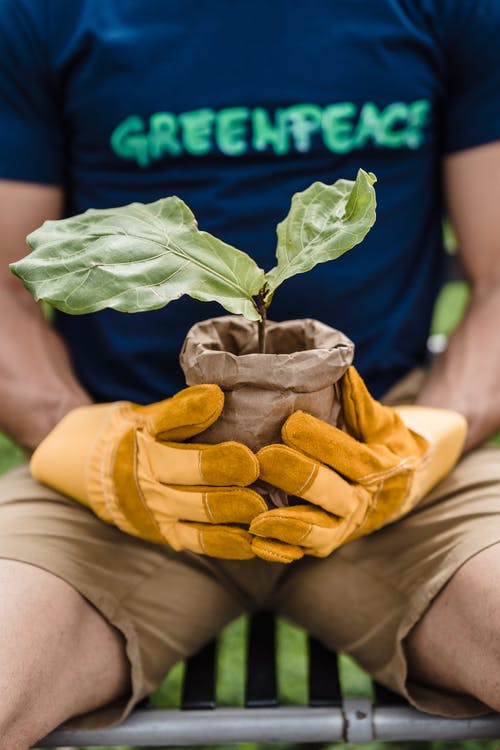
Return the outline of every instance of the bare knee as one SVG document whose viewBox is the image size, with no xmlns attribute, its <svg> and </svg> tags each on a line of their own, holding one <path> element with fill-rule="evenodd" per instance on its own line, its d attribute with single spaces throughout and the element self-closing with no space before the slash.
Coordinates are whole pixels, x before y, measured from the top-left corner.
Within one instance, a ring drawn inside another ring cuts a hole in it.
<svg viewBox="0 0 500 750">
<path fill-rule="evenodd" d="M 410 677 L 417 681 L 451 691 L 474 696 L 493 709 L 500 710 L 500 640 L 499 636 L 500 594 L 500 579 L 491 572 L 499 569 L 500 563 L 500 544 L 496 544 L 477 554 L 462 566 L 433 602 L 421 620 L 410 633 L 406 641 Z"/>
<path fill-rule="evenodd" d="M 70 585 L 53 575 L 36 567 L 9 560 L 0 560 L 0 585 L 2 592 L 0 603 L 0 738 L 0 750 L 21 750 L 27 748 L 68 718 L 104 706 L 128 690 L 129 672 L 122 636 L 81 596 Z"/>
</svg>

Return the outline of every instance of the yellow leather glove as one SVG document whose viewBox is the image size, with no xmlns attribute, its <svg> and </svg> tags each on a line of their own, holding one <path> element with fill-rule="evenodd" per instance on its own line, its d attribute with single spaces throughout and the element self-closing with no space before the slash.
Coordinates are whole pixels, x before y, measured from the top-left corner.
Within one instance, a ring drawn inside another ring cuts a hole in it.
<svg viewBox="0 0 500 750">
<path fill-rule="evenodd" d="M 244 445 L 234 442 L 206 445 L 181 442 L 206 429 L 221 415 L 225 396 L 217 385 L 199 385 L 184 389 L 171 398 L 148 406 L 141 406 L 128 402 L 120 402 L 80 407 L 68 413 L 39 446 L 33 455 L 30 467 L 35 478 L 91 508 L 98 517 L 128 533 L 146 540 L 221 558 L 242 559 L 254 557 L 249 532 L 234 523 L 247 526 L 251 520 L 267 507 L 263 499 L 246 486 L 255 481 L 258 474 L 258 463 L 254 454 Z"/>
<path fill-rule="evenodd" d="M 350 366 L 340 382 L 341 400 L 345 432 L 298 410 L 286 420 L 282 429 L 283 445 L 275 444 L 262 448 L 257 454 L 261 468 L 259 477 L 308 503 L 266 511 L 251 521 L 250 530 L 255 536 L 252 545 L 257 555 L 268 560 L 290 562 L 306 554 L 324 558 L 342 544 L 376 530 L 408 513 L 453 467 L 459 458 L 466 435 L 466 420 L 456 412 L 441 409 L 413 406 L 390 408 L 373 399 L 355 368 Z"/>
</svg>

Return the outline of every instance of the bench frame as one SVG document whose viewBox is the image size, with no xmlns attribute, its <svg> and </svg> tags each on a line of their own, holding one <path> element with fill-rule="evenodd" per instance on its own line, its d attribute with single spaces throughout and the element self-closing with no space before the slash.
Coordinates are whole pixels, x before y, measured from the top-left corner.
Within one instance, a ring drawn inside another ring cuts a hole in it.
<svg viewBox="0 0 500 750">
<path fill-rule="evenodd" d="M 409 706 L 402 698 L 381 685 L 373 683 L 375 699 L 343 697 L 340 683 L 337 655 L 326 649 L 315 639 L 309 637 L 309 706 L 278 706 L 276 671 L 275 624 L 273 614 L 264 612 L 251 616 L 247 645 L 247 670 L 245 707 L 216 707 L 215 691 L 216 671 L 216 641 L 211 642 L 187 661 L 180 709 L 157 709 L 137 708 L 121 725 L 101 730 L 79 730 L 57 729 L 36 747 L 54 748 L 60 746 L 111 746 L 133 745 L 148 747 L 230 744 L 246 742 L 267 743 L 331 743 L 335 742 L 364 743 L 377 740 L 392 741 L 495 739 L 500 737 L 500 714 L 493 713 L 473 719 L 449 719 L 421 712 Z"/>
</svg>

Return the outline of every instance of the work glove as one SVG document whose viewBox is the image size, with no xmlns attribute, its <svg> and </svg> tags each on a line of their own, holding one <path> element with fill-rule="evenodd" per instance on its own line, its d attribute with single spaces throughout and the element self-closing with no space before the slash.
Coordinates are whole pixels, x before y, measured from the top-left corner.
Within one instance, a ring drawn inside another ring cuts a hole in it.
<svg viewBox="0 0 500 750">
<path fill-rule="evenodd" d="M 283 443 L 266 446 L 258 452 L 261 479 L 306 502 L 266 511 L 251 521 L 250 530 L 255 536 L 252 545 L 256 554 L 265 559 L 288 563 L 305 555 L 324 557 L 346 542 L 371 533 L 410 512 L 425 494 L 449 473 L 459 458 L 466 435 L 466 420 L 454 411 L 416 406 L 388 407 L 373 399 L 355 368 L 349 367 L 340 382 L 340 397 L 344 426 L 343 431 L 301 411 L 294 412 L 282 426 Z"/>
<path fill-rule="evenodd" d="M 143 407 L 127 401 L 79 407 L 68 413 L 42 442 L 33 455 L 30 467 L 35 478 L 87 506 L 101 519 L 127 533 L 155 543 L 166 544 L 176 550 L 187 550 L 220 558 L 243 559 L 254 557 L 249 531 L 235 524 L 246 525 L 267 507 L 263 498 L 248 487 L 258 477 L 258 463 L 254 454 L 244 445 L 234 442 L 207 445 L 182 442 L 206 429 L 221 415 L 225 396 L 217 385 L 198 385 L 184 389 L 171 398 Z"/>
</svg>

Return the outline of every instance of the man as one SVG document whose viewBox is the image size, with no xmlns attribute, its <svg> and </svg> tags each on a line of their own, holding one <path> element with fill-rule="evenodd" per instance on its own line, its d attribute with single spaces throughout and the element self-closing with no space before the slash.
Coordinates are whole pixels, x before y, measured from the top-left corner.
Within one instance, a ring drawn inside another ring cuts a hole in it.
<svg viewBox="0 0 500 750">
<path fill-rule="evenodd" d="M 472 285 L 472 299 L 465 318 L 418 393 L 417 403 L 456 410 L 468 419 L 466 453 L 455 472 L 406 519 L 340 548 L 328 557 L 279 566 L 260 559 L 223 561 L 140 541 L 100 522 L 87 510 L 29 478 L 26 467 L 2 478 L 0 490 L 0 633 L 0 749 L 22 750 L 71 716 L 82 727 L 116 721 L 158 684 L 174 662 L 190 653 L 242 611 L 266 605 L 302 624 L 330 645 L 351 652 L 368 670 L 424 709 L 450 715 L 470 715 L 500 707 L 497 610 L 500 606 L 500 587 L 492 574 L 500 560 L 500 466 L 497 448 L 478 448 L 500 425 L 497 322 L 500 311 L 500 220 L 496 205 L 500 187 L 499 51 L 500 9 L 496 0 L 371 0 L 306 3 L 207 3 L 82 0 L 61 4 L 48 0 L 4 0 L 0 9 L 0 170 L 2 353 L 0 385 L 1 426 L 30 451 L 75 407 L 123 399 L 147 405 L 182 388 L 176 357 L 184 332 L 201 314 L 199 306 L 186 301 L 145 316 L 125 316 L 110 311 L 74 318 L 58 315 L 52 328 L 7 267 L 25 253 L 25 236 L 48 218 L 177 193 L 192 207 L 201 227 L 250 252 L 264 268 L 272 265 L 273 227 L 283 216 L 292 194 L 317 179 L 330 183 L 338 177 L 353 177 L 359 165 L 378 174 L 378 221 L 362 248 L 303 279 L 292 279 L 272 310 L 275 318 L 314 316 L 346 332 L 357 345 L 356 364 L 374 396 L 380 397 L 422 361 L 433 301 L 442 280 L 441 223 L 442 194 L 458 236 L 462 261 Z"/>
</svg>

